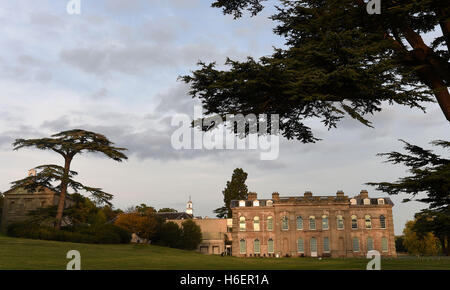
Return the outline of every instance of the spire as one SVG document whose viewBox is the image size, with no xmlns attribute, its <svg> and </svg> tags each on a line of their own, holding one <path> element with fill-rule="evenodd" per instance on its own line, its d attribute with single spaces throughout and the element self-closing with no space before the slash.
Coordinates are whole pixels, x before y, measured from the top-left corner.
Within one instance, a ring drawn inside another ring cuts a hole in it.
<svg viewBox="0 0 450 290">
<path fill-rule="evenodd" d="M 189 201 L 187 202 L 186 211 L 187 214 L 193 215 L 193 204 L 191 198 L 191 196 L 189 196 Z"/>
</svg>

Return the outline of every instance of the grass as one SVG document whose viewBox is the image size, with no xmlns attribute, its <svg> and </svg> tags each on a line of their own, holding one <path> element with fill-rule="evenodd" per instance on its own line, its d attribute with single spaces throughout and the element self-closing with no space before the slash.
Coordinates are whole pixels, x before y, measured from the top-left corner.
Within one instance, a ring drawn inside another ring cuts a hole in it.
<svg viewBox="0 0 450 290">
<path fill-rule="evenodd" d="M 11 269 L 21 269 L 58 270 L 65 269 L 68 261 L 65 256 L 69 250 L 78 250 L 81 254 L 81 269 L 124 270 L 162 269 L 167 270 L 295 270 L 307 269 L 312 270 L 318 269 L 325 270 L 342 270 L 347 269 L 364 270 L 368 260 L 352 258 L 340 259 L 288 258 L 244 258 L 213 256 L 208 256 L 193 252 L 150 245 L 109 245 L 81 244 L 13 238 L 0 235 L 0 270 Z M 408 256 L 395 259 L 382 259 L 381 268 L 386 270 L 429 269 L 450 269 L 450 259 L 446 257 L 438 257 L 420 258 Z"/>
</svg>

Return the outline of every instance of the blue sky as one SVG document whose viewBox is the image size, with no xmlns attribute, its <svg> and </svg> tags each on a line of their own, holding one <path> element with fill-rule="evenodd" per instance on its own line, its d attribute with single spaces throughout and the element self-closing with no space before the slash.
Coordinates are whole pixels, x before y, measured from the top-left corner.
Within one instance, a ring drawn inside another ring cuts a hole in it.
<svg viewBox="0 0 450 290">
<path fill-rule="evenodd" d="M 262 197 L 269 197 L 274 190 L 283 195 L 298 195 L 309 189 L 316 195 L 333 195 L 341 188 L 349 196 L 357 195 L 361 189 L 367 188 L 372 197 L 385 196 L 364 185 L 368 181 L 392 180 L 405 174 L 404 167 L 383 164 L 377 153 L 401 149 L 400 138 L 422 146 L 435 139 L 449 139 L 448 124 L 436 104 L 428 105 L 427 114 L 406 108 L 386 106 L 386 110 L 372 118 L 375 129 L 367 128 L 353 120 L 344 120 L 337 130 L 328 131 L 315 121 L 311 122 L 314 132 L 324 141 L 306 145 L 293 141 L 282 140 L 279 160 L 261 162 L 257 151 L 174 151 L 170 145 L 170 135 L 176 128 L 170 127 L 170 117 L 178 113 L 193 114 L 194 101 L 186 93 L 188 88 L 176 78 L 195 69 L 198 60 L 215 61 L 221 66 L 226 58 L 243 59 L 248 56 L 258 57 L 270 54 L 274 46 L 283 46 L 283 40 L 272 33 L 274 23 L 266 18 L 274 12 L 267 8 L 257 17 L 246 17 L 236 21 L 230 16 L 221 15 L 221 10 L 210 8 L 210 0 L 115 0 L 103 1 L 81 0 L 82 15 L 67 15 L 66 10 L 67 1 L 14 1 L 0 0 L 0 24 L 2 28 L 0 67 L 0 191 L 8 190 L 10 182 L 23 177 L 29 169 L 40 164 L 61 163 L 60 158 L 51 153 L 29 150 L 12 152 L 11 143 L 16 138 L 40 137 L 71 128 L 82 128 L 103 133 L 120 146 L 129 148 L 130 160 L 122 164 L 91 155 L 81 156 L 73 162 L 73 169 L 79 171 L 81 181 L 93 186 L 101 187 L 115 195 L 115 207 L 124 208 L 144 202 L 157 208 L 170 207 L 183 210 L 188 197 L 193 197 L 195 215 L 213 216 L 212 211 L 222 204 L 222 191 L 234 168 L 241 167 L 249 173 L 248 186 Z M 395 229 L 397 234 L 401 233 L 403 226 L 421 207 L 419 203 L 400 204 L 404 196 L 392 197 L 396 205 L 394 209 Z"/>
</svg>

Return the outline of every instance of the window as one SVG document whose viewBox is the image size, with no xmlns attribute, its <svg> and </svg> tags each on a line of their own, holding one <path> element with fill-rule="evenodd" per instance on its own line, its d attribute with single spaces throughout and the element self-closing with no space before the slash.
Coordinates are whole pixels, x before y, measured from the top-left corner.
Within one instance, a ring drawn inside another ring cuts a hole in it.
<svg viewBox="0 0 450 290">
<path fill-rule="evenodd" d="M 301 216 L 298 216 L 297 219 L 297 230 L 302 230 L 303 228 L 303 220 Z"/>
<path fill-rule="evenodd" d="M 344 221 L 342 216 L 340 215 L 338 215 L 337 218 L 337 228 L 339 229 L 343 229 L 344 227 Z"/>
<path fill-rule="evenodd" d="M 240 231 L 245 231 L 246 229 L 246 222 L 245 217 L 241 216 L 240 219 Z"/>
<path fill-rule="evenodd" d="M 329 225 L 328 218 L 325 214 L 322 218 L 322 228 L 323 230 L 327 230 L 329 229 Z"/>
<path fill-rule="evenodd" d="M 313 237 L 312 239 L 311 237 L 310 244 L 310 249 L 311 253 L 316 252 L 317 252 L 317 239 Z"/>
<path fill-rule="evenodd" d="M 282 230 L 288 230 L 289 226 L 288 225 L 289 220 L 288 222 L 288 217 L 284 216 L 283 218 L 282 216 Z"/>
<path fill-rule="evenodd" d="M 298 253 L 304 253 L 304 242 L 302 238 L 299 238 L 297 242 L 298 249 Z"/>
<path fill-rule="evenodd" d="M 260 231 L 260 220 L 258 216 L 255 216 L 253 220 L 253 227 L 254 231 Z"/>
<path fill-rule="evenodd" d="M 244 200 L 240 200 L 239 203 L 239 207 L 245 207 L 245 201 Z"/>
<path fill-rule="evenodd" d="M 272 229 L 273 231 L 273 219 L 270 215 L 267 219 L 267 230 L 271 231 Z"/>
<path fill-rule="evenodd" d="M 385 204 L 385 200 L 383 198 L 379 198 L 378 200 L 378 204 L 383 205 Z"/>
<path fill-rule="evenodd" d="M 365 226 L 367 229 L 371 229 L 372 228 L 371 217 L 370 215 L 366 215 L 365 218 Z"/>
<path fill-rule="evenodd" d="M 357 200 L 355 199 L 351 199 L 350 201 L 351 205 L 356 205 L 357 204 Z"/>
<path fill-rule="evenodd" d="M 380 218 L 380 227 L 383 229 L 387 228 L 386 227 L 386 220 L 384 215 L 381 215 Z"/>
<path fill-rule="evenodd" d="M 353 237 L 353 251 L 355 252 L 359 252 L 359 239 L 355 237 L 354 239 Z"/>
<path fill-rule="evenodd" d="M 254 252 L 255 254 L 259 254 L 260 252 L 260 241 L 259 239 L 255 239 L 254 242 Z"/>
<path fill-rule="evenodd" d="M 274 253 L 274 243 L 273 239 L 269 239 L 268 242 L 268 253 Z"/>
<path fill-rule="evenodd" d="M 240 254 L 245 254 L 246 252 L 246 241 L 243 239 L 241 239 L 240 242 Z"/>
<path fill-rule="evenodd" d="M 313 217 L 312 215 L 309 219 L 310 224 L 309 226 L 310 230 L 315 230 L 316 228 L 316 223 L 314 215 Z"/>
<path fill-rule="evenodd" d="M 352 229 L 357 229 L 358 227 L 357 221 L 357 217 L 356 215 L 352 215 L 351 220 L 352 218 Z"/>
<path fill-rule="evenodd" d="M 382 237 L 382 250 L 383 252 L 387 252 L 388 250 L 388 241 L 386 237 Z"/>
<path fill-rule="evenodd" d="M 260 206 L 260 204 L 259 200 L 254 200 L 253 202 L 253 206 L 256 207 Z"/>
<path fill-rule="evenodd" d="M 373 240 L 370 236 L 367 240 L 367 251 L 371 251 L 374 250 Z"/>
<path fill-rule="evenodd" d="M 323 243 L 323 251 L 327 253 L 331 252 L 330 251 L 330 245 L 329 238 L 327 237 L 325 237 Z"/>
<path fill-rule="evenodd" d="M 272 200 L 268 200 L 267 202 L 266 200 L 266 206 L 273 206 L 273 201 Z"/>
<path fill-rule="evenodd" d="M 370 200 L 371 199 L 367 198 L 363 200 L 364 205 L 370 205 Z"/>
</svg>

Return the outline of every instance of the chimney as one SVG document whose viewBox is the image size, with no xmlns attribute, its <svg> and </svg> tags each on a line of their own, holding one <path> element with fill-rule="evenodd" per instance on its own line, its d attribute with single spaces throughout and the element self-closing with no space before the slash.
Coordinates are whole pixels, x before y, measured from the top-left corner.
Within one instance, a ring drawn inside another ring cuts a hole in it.
<svg viewBox="0 0 450 290">
<path fill-rule="evenodd" d="M 312 192 L 310 191 L 305 191 L 304 196 L 305 197 L 312 197 Z"/>
<path fill-rule="evenodd" d="M 28 177 L 34 176 L 34 178 L 37 174 L 36 170 L 34 169 L 30 169 L 28 172 Z"/>
<path fill-rule="evenodd" d="M 252 201 L 256 200 L 257 198 L 257 193 L 253 192 L 249 192 L 247 198 L 247 200 Z"/>
<path fill-rule="evenodd" d="M 361 190 L 360 195 L 359 195 L 361 199 L 369 198 L 368 197 L 368 191 L 366 190 Z"/>
<path fill-rule="evenodd" d="M 344 191 L 340 190 L 338 190 L 336 194 L 338 198 L 339 197 L 344 197 Z"/>
<path fill-rule="evenodd" d="M 279 201 L 279 193 L 278 192 L 274 192 L 273 194 L 272 192 L 272 197 L 273 201 Z"/>
</svg>

